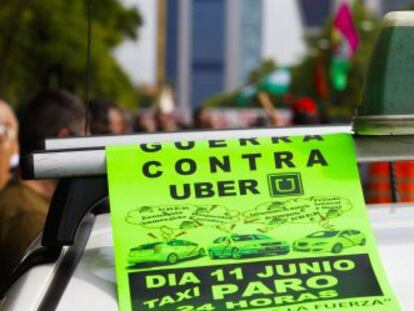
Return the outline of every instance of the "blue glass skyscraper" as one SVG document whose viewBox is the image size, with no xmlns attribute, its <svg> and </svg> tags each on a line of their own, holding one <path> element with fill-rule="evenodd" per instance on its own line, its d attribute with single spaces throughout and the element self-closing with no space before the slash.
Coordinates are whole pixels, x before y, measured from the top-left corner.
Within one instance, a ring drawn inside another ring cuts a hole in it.
<svg viewBox="0 0 414 311">
<path fill-rule="evenodd" d="M 166 78 L 172 83 L 176 90 L 178 106 L 185 108 L 194 108 L 202 104 L 207 98 L 227 90 L 232 90 L 243 85 L 246 81 L 249 72 L 260 64 L 261 55 L 262 7 L 262 0 L 167 0 Z"/>
</svg>

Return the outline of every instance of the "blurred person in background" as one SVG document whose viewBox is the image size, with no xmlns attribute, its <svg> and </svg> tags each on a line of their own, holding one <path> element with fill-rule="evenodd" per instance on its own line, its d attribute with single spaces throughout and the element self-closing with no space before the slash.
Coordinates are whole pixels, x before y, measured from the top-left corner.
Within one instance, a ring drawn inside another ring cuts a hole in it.
<svg viewBox="0 0 414 311">
<path fill-rule="evenodd" d="M 90 130 L 91 134 L 99 135 L 116 134 L 125 134 L 127 130 L 123 113 L 116 103 L 110 99 L 98 99 L 91 102 L 88 107 L 90 120 Z"/>
<path fill-rule="evenodd" d="M 265 92 L 262 91 L 258 93 L 257 97 L 260 104 L 264 110 L 266 114 L 269 119 L 272 126 L 277 127 L 283 125 L 280 115 L 278 111 L 271 100 L 269 94 Z"/>
<path fill-rule="evenodd" d="M 29 245 L 42 230 L 47 216 L 50 201 L 56 186 L 56 180 L 22 180 L 16 176 L 8 182 L 6 186 L 0 194 L 0 284 L 8 278 L 21 259 Z M 22 156 L 33 151 L 42 149 L 45 139 L 51 137 L 79 136 L 85 132 L 84 106 L 79 98 L 65 91 L 57 90 L 46 90 L 37 94 L 19 111 L 18 116 L 20 128 L 19 135 L 20 152 Z"/>
<path fill-rule="evenodd" d="M 157 131 L 165 131 L 169 132 L 172 131 L 176 131 L 180 129 L 180 127 L 177 122 L 176 116 L 174 113 L 175 109 L 174 94 L 173 89 L 171 85 L 167 83 L 161 87 L 158 97 L 156 105 L 156 109 L 154 118 L 157 126 Z"/>
<path fill-rule="evenodd" d="M 249 127 L 257 128 L 264 127 L 268 127 L 269 125 L 269 119 L 264 116 L 258 116 L 254 121 L 249 124 Z"/>
<path fill-rule="evenodd" d="M 173 113 L 163 111 L 159 109 L 155 112 L 155 119 L 157 127 L 157 131 L 164 131 L 168 132 L 173 131 L 177 131 L 179 128 L 178 123 L 177 125 L 176 119 Z"/>
<path fill-rule="evenodd" d="M 133 113 L 130 109 L 122 107 L 123 108 L 119 108 L 120 111 L 122 115 L 123 125 L 122 133 L 120 134 L 126 134 L 131 133 L 133 132 L 134 124 L 134 117 Z"/>
<path fill-rule="evenodd" d="M 140 112 L 135 119 L 136 121 L 134 124 L 134 132 L 156 132 L 157 130 L 157 125 L 154 119 L 153 115 L 147 112 Z"/>
<path fill-rule="evenodd" d="M 317 104 L 311 97 L 303 97 L 297 98 L 291 94 L 286 94 L 283 99 L 284 103 L 289 106 L 292 113 L 291 125 L 313 125 L 320 124 L 321 120 Z M 276 126 L 282 126 L 283 124 L 282 119 L 270 100 L 271 99 L 263 92 L 258 95 L 260 103 L 270 120 L 271 125 Z"/>
<path fill-rule="evenodd" d="M 198 107 L 195 111 L 193 115 L 193 128 L 198 129 L 219 129 L 220 127 L 220 123 L 217 117 L 210 112 L 209 112 L 207 108 L 203 107 Z"/>
<path fill-rule="evenodd" d="M 314 100 L 310 97 L 303 97 L 297 99 L 293 101 L 292 110 L 293 116 L 292 121 L 293 125 L 313 125 L 320 124 L 321 122 L 319 111 L 317 105 Z"/>
<path fill-rule="evenodd" d="M 14 113 L 10 106 L 4 101 L 0 100 L 0 190 L 4 188 L 11 176 L 11 169 L 16 167 L 18 163 L 18 143 L 17 138 L 18 128 L 18 124 Z"/>
</svg>

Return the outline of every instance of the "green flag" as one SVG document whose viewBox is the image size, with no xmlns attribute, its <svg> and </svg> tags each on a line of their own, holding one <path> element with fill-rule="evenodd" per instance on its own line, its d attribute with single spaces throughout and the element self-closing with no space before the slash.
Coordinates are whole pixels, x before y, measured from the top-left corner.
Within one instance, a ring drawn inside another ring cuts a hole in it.
<svg viewBox="0 0 414 311">
<path fill-rule="evenodd" d="M 193 310 L 257 310 L 282 311 L 317 310 L 396 311 L 400 309 L 388 283 L 377 251 L 375 239 L 369 224 L 359 180 L 352 136 L 344 134 L 318 136 L 271 137 L 137 145 L 108 147 L 106 152 L 118 293 L 120 310 L 188 311 Z"/>
<path fill-rule="evenodd" d="M 258 88 L 262 91 L 275 95 L 283 95 L 289 92 L 291 79 L 291 74 L 288 68 L 279 68 L 265 78 L 258 84 Z"/>
<path fill-rule="evenodd" d="M 346 89 L 348 81 L 348 73 L 351 67 L 351 64 L 349 60 L 344 58 L 338 57 L 333 57 L 330 69 L 330 75 L 332 83 L 334 87 L 337 91 L 343 91 Z"/>
</svg>

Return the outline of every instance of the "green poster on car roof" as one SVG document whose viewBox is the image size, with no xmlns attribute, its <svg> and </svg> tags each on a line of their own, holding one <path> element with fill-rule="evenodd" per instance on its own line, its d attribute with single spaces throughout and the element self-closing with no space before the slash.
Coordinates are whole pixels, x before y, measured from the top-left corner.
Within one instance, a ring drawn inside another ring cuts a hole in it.
<svg viewBox="0 0 414 311">
<path fill-rule="evenodd" d="M 327 310 L 400 310 L 399 305 L 388 283 L 377 251 L 373 234 L 369 224 L 359 180 L 352 137 L 345 134 L 332 135 L 254 138 L 121 146 L 107 147 L 107 163 L 115 255 L 115 261 L 120 310 L 159 311 L 261 310 L 284 311 Z"/>
</svg>

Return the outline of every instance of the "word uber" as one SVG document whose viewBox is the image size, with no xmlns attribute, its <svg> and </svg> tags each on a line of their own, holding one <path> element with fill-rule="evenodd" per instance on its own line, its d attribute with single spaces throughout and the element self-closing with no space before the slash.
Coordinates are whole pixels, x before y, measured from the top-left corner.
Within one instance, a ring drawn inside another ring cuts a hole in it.
<svg viewBox="0 0 414 311">
<path fill-rule="evenodd" d="M 200 199 L 204 198 L 246 195 L 260 195 L 259 181 L 253 178 L 236 180 L 230 179 L 216 181 L 212 182 L 208 180 L 198 180 L 194 182 L 187 182 L 168 185 L 171 198 L 178 200 L 182 200 L 192 198 Z M 272 152 L 273 164 L 275 170 L 286 169 L 294 169 L 299 166 L 303 167 L 311 168 L 315 166 L 328 166 L 328 162 L 320 149 L 315 148 L 308 151 L 306 163 L 296 163 L 294 152 L 286 150 L 278 150 Z M 175 161 L 172 166 L 169 162 L 168 167 L 178 176 L 197 176 L 200 164 L 200 160 L 189 157 L 183 157 Z M 209 174 L 214 174 L 227 173 L 231 173 L 233 169 L 232 164 L 232 157 L 229 155 L 207 156 Z M 166 172 L 166 164 L 154 159 L 141 163 L 141 171 L 143 175 L 149 179 L 161 178 Z M 240 158 L 244 164 L 246 169 L 252 172 L 257 171 L 260 167 L 260 162 L 263 154 L 259 152 L 247 152 L 240 154 Z M 142 151 L 149 153 L 154 153 L 154 158 L 156 158 L 156 153 L 161 151 L 163 147 L 162 144 L 141 144 L 140 147 Z M 196 147 L 197 142 L 191 141 L 185 142 L 176 142 L 174 145 L 177 150 L 190 150 Z M 238 141 L 240 148 L 246 146 L 259 145 L 262 143 L 256 138 L 240 138 Z M 209 140 L 208 145 L 210 149 L 221 148 L 229 148 L 227 140 Z M 292 139 L 286 135 L 282 137 L 273 137 L 269 138 L 272 144 L 287 144 L 292 143 Z M 319 135 L 308 135 L 303 137 L 303 144 L 312 141 L 324 141 L 323 137 Z M 239 171 L 241 167 L 235 167 L 234 170 Z M 203 177 L 208 179 L 208 176 Z"/>
</svg>

